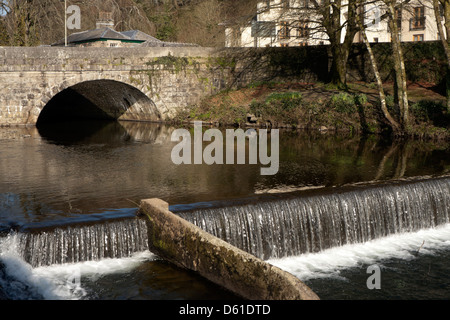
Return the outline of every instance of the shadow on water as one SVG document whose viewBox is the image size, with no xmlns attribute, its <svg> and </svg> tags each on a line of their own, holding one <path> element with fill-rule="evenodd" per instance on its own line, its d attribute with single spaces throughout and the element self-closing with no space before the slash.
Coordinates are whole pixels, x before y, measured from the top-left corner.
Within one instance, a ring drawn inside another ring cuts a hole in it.
<svg viewBox="0 0 450 320">
<path fill-rule="evenodd" d="M 40 124 L 37 128 L 42 138 L 51 143 L 58 145 L 66 145 L 98 143 L 106 144 L 109 143 L 115 144 L 118 142 L 129 141 L 130 137 L 119 123 L 115 121 L 85 120 L 81 121 L 75 121 L 53 122 Z"/>
<path fill-rule="evenodd" d="M 67 146 L 74 145 L 78 145 L 101 144 L 107 146 L 114 147 L 137 141 L 141 142 L 152 143 L 156 140 L 160 133 L 162 125 L 158 124 L 152 124 L 126 121 L 106 120 L 78 120 L 74 121 L 46 122 L 38 124 L 37 128 L 41 137 L 51 144 Z"/>
</svg>

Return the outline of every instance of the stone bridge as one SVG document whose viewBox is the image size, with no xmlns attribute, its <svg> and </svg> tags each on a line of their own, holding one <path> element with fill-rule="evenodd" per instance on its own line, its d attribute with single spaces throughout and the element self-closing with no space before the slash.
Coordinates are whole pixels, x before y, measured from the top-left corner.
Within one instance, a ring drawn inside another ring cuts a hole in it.
<svg viewBox="0 0 450 320">
<path fill-rule="evenodd" d="M 0 126 L 15 125 L 34 125 L 40 122 L 79 118 L 84 118 L 150 121 L 164 121 L 172 119 L 178 109 L 197 104 L 204 97 L 226 89 L 245 85 L 256 82 L 293 80 L 315 81 L 328 71 L 328 56 L 326 48 L 318 47 L 284 48 L 217 48 L 183 47 L 94 48 L 34 47 L 30 48 L 16 47 L 0 47 Z"/>
<path fill-rule="evenodd" d="M 223 89 L 229 84 L 228 70 L 230 66 L 219 59 L 216 50 L 211 48 L 184 47 L 136 48 L 73 48 L 39 47 L 28 48 L 10 47 L 0 47 L 0 125 L 34 125 L 39 122 L 67 118 L 88 118 L 151 121 L 163 121 L 172 118 L 177 109 L 197 103 L 203 97 Z"/>
</svg>

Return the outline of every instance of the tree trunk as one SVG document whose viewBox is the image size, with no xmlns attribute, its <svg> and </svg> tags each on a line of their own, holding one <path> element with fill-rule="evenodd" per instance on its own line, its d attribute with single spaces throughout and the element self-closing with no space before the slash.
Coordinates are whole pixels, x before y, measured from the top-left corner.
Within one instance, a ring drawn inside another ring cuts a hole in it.
<svg viewBox="0 0 450 320">
<path fill-rule="evenodd" d="M 446 86 L 447 108 L 448 112 L 450 112 L 450 56 L 449 39 L 448 35 L 450 31 L 450 0 L 441 0 L 444 12 L 444 18 L 447 35 L 447 37 L 441 22 L 441 17 L 439 7 L 439 0 L 433 0 L 434 12 L 438 30 L 442 45 L 443 45 L 447 60 Z"/>
<path fill-rule="evenodd" d="M 374 74 L 377 82 L 379 97 L 380 97 L 381 109 L 384 116 L 388 121 L 392 127 L 395 133 L 400 130 L 400 126 L 394 118 L 393 118 L 387 109 L 385 91 L 384 93 L 383 85 L 376 60 L 374 55 L 369 41 L 366 34 L 365 29 L 358 16 L 357 18 L 358 24 L 359 24 L 362 36 L 368 52 Z"/>
<path fill-rule="evenodd" d="M 322 10 L 323 20 L 323 25 L 329 38 L 333 62 L 332 62 L 330 78 L 331 78 L 331 82 L 341 89 L 347 89 L 346 79 L 347 81 L 347 67 L 348 59 L 353 40 L 357 32 L 356 14 L 357 10 L 357 4 L 358 0 L 349 0 L 347 5 L 342 5 L 341 0 L 329 1 L 331 0 L 326 0 L 323 4 Z M 347 20 L 342 24 L 341 17 L 342 11 L 347 7 Z M 345 35 L 341 44 L 343 25 L 345 25 Z"/>
<path fill-rule="evenodd" d="M 331 83 L 335 85 L 340 89 L 345 89 L 347 88 L 346 84 L 346 80 L 348 55 L 348 48 L 344 48 L 343 44 L 338 43 L 331 47 L 333 59 L 331 69 Z"/>
<path fill-rule="evenodd" d="M 397 95 L 400 112 L 400 116 L 401 126 L 404 131 L 408 129 L 409 121 L 409 108 L 407 87 L 405 66 L 403 56 L 400 38 L 399 37 L 399 32 L 397 24 L 397 15 L 395 11 L 395 4 L 396 0 L 392 0 L 385 2 L 389 11 L 389 21 L 388 21 L 391 32 L 391 41 L 393 52 L 393 58 L 395 74 L 397 85 Z"/>
</svg>

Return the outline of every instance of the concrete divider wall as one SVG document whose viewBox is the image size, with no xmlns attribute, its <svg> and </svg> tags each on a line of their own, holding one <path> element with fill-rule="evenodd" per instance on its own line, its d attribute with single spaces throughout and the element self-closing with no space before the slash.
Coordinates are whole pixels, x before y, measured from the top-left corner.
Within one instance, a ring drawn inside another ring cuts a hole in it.
<svg viewBox="0 0 450 320">
<path fill-rule="evenodd" d="M 180 267 L 192 270 L 207 279 L 233 292 L 237 295 L 250 300 L 319 300 L 318 296 L 307 286 L 296 277 L 249 254 L 206 232 L 194 225 L 169 211 L 168 204 L 160 199 L 141 200 L 139 214 L 147 216 L 147 219 L 150 251 Z"/>
</svg>

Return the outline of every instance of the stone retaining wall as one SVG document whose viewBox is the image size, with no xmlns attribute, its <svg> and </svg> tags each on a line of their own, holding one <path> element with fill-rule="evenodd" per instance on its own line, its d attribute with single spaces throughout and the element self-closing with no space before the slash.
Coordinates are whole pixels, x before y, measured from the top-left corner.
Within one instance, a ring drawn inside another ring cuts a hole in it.
<svg viewBox="0 0 450 320">
<path fill-rule="evenodd" d="M 169 211 L 167 203 L 159 199 L 150 199 L 141 201 L 139 213 L 147 218 L 150 251 L 180 267 L 189 269 L 196 272 L 207 279 L 229 290 L 245 299 L 256 300 L 319 300 L 318 296 L 308 287 L 296 277 L 251 255 L 204 231 Z"/>
</svg>

